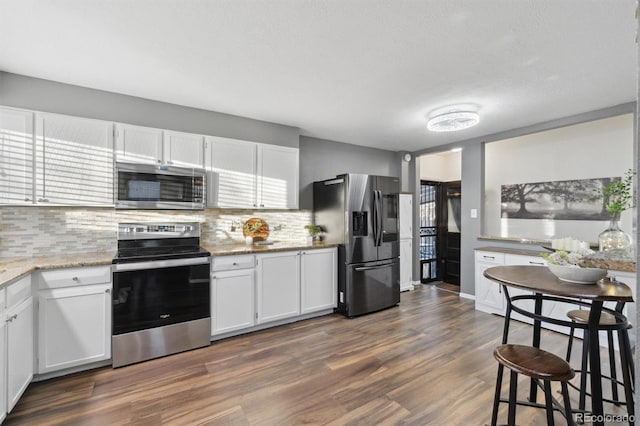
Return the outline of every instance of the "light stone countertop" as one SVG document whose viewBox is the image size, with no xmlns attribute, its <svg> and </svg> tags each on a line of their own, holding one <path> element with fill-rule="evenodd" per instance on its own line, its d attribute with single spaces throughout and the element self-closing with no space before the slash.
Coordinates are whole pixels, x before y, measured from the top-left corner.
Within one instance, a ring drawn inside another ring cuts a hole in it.
<svg viewBox="0 0 640 426">
<path fill-rule="evenodd" d="M 50 269 L 91 266 L 106 265 L 110 265 L 115 254 L 112 252 L 101 252 L 97 253 L 65 254 L 37 257 L 30 257 L 10 258 L 0 259 L 0 288 L 17 279 L 29 274 L 38 269 Z"/>
<path fill-rule="evenodd" d="M 0 259 L 0 289 L 16 280 L 37 270 L 106 265 L 111 265 L 115 252 L 100 252 L 98 253 L 82 253 L 32 257 L 21 257 Z M 307 245 L 303 243 L 286 243 L 282 242 L 264 246 L 248 245 L 242 243 L 211 245 L 202 245 L 206 250 L 210 251 L 212 256 L 220 256 L 255 253 L 277 252 L 310 249 L 316 249 L 336 247 L 338 244 L 328 244 L 321 242 L 316 242 L 312 245 Z"/>
<path fill-rule="evenodd" d="M 636 262 L 631 261 L 626 258 L 616 258 L 614 252 L 613 257 L 597 251 L 594 255 L 589 256 L 579 263 L 582 267 L 597 268 L 605 269 L 614 271 L 631 272 L 636 272 Z M 549 253 L 549 251 L 538 251 L 514 248 L 494 247 L 479 247 L 474 250 L 497 252 L 497 253 L 501 253 L 516 254 L 534 256 L 540 256 L 545 253 Z"/>
<path fill-rule="evenodd" d="M 221 256 L 245 254 L 257 254 L 262 253 L 277 252 L 328 248 L 337 247 L 338 244 L 319 242 L 315 242 L 311 245 L 307 245 L 304 243 L 280 242 L 275 242 L 274 244 L 261 246 L 256 244 L 250 245 L 242 243 L 237 243 L 210 245 L 204 244 L 201 246 L 210 252 L 212 256 Z"/>
</svg>

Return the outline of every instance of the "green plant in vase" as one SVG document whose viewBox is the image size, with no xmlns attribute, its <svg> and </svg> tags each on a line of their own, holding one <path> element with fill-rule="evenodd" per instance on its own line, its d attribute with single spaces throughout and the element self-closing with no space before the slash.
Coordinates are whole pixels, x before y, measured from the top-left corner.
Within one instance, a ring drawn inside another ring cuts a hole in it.
<svg viewBox="0 0 640 426">
<path fill-rule="evenodd" d="M 316 239 L 323 231 L 321 227 L 319 225 L 309 224 L 310 225 L 305 225 L 304 227 L 308 232 L 309 235 L 307 241 L 308 243 L 312 243 L 314 239 Z"/>
<path fill-rule="evenodd" d="M 621 213 L 627 209 L 635 207 L 635 202 L 633 181 L 636 173 L 633 169 L 628 169 L 623 178 L 604 186 L 601 191 L 603 199 L 603 207 L 611 216 L 609 227 L 599 234 L 599 251 L 622 250 L 629 249 L 633 244 L 630 236 L 620 229 L 619 224 Z"/>
</svg>

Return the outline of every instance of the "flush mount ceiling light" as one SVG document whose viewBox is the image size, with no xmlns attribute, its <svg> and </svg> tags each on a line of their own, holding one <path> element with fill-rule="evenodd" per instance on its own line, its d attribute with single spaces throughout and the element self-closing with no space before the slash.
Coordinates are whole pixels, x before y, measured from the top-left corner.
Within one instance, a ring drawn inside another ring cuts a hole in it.
<svg viewBox="0 0 640 426">
<path fill-rule="evenodd" d="M 477 113 L 468 111 L 453 111 L 437 115 L 429 119 L 427 125 L 428 130 L 436 132 L 445 132 L 461 130 L 474 126 L 479 123 L 479 116 Z"/>
</svg>

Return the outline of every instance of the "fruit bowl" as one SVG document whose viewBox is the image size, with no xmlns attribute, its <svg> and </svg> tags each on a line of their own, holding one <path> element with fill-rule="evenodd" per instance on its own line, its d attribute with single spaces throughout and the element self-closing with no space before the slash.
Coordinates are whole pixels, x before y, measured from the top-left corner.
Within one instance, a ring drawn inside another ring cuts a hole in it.
<svg viewBox="0 0 640 426">
<path fill-rule="evenodd" d="M 608 270 L 597 268 L 583 268 L 571 265 L 557 265 L 549 264 L 548 267 L 551 272 L 562 281 L 578 284 L 594 284 L 598 281 L 606 276 Z"/>
</svg>

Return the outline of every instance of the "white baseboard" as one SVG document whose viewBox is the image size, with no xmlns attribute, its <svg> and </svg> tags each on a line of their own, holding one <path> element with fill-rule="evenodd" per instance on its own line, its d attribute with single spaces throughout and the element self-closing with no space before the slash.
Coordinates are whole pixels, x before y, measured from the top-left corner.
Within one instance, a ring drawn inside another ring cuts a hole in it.
<svg viewBox="0 0 640 426">
<path fill-rule="evenodd" d="M 460 292 L 459 295 L 460 298 L 463 298 L 471 300 L 475 300 L 475 295 L 468 294 Z"/>
</svg>

